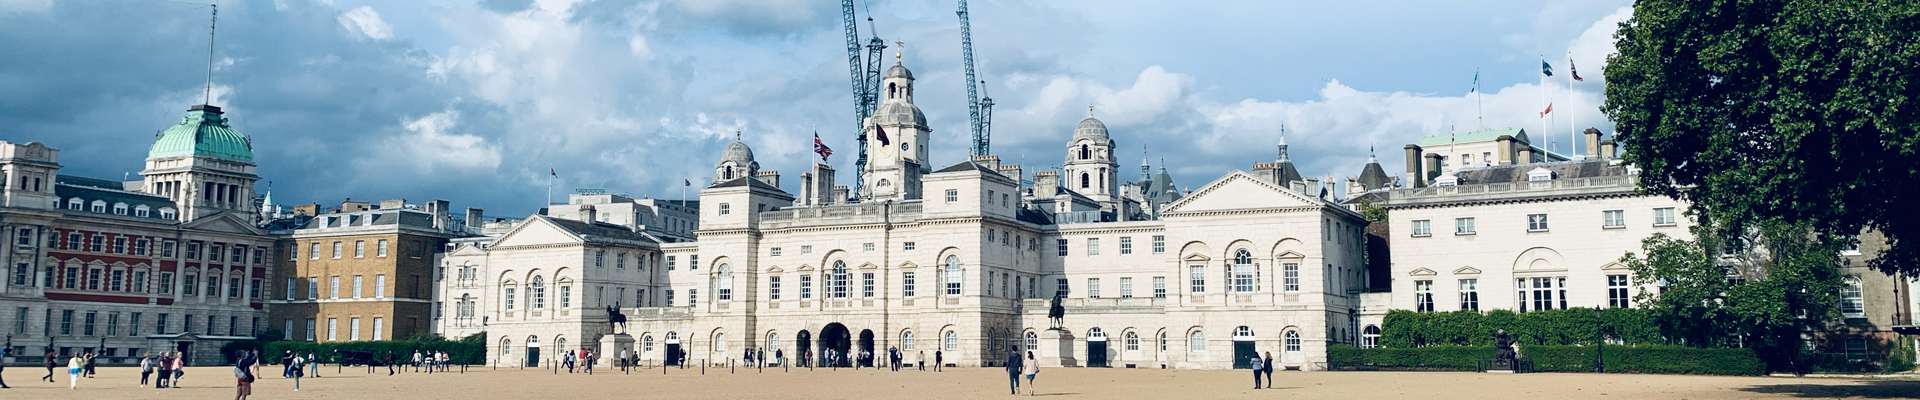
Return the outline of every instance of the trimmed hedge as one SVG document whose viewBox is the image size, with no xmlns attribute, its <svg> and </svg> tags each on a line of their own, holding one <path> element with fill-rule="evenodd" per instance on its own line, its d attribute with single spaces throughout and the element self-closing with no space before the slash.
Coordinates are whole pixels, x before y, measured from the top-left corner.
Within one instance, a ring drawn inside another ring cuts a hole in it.
<svg viewBox="0 0 1920 400">
<path fill-rule="evenodd" d="M 1391 310 L 1384 318 L 1379 346 L 1390 348 L 1412 348 L 1441 345 L 1462 346 L 1492 346 L 1495 330 L 1506 330 L 1517 343 L 1533 345 L 1560 345 L 1593 344 L 1603 328 L 1610 338 L 1630 344 L 1664 344 L 1657 327 L 1643 309 L 1603 308 L 1597 313 L 1588 307 L 1518 313 L 1508 310 L 1493 310 L 1483 314 L 1473 311 L 1461 311 L 1440 313 Z"/>
<path fill-rule="evenodd" d="M 1475 371 L 1479 369 L 1479 363 L 1491 359 L 1497 351 L 1491 347 L 1447 346 L 1438 346 L 1418 348 L 1383 348 L 1361 349 L 1342 344 L 1337 344 L 1329 348 L 1329 361 L 1333 368 L 1342 368 L 1429 369 L 1442 370 Z"/>
<path fill-rule="evenodd" d="M 1534 371 L 1593 372 L 1596 366 L 1596 349 L 1604 356 L 1605 372 L 1614 373 L 1728 375 L 1762 375 L 1766 364 L 1751 349 L 1737 348 L 1700 348 L 1659 345 L 1621 346 L 1605 346 L 1597 349 L 1593 346 L 1535 346 L 1520 347 L 1521 356 L 1533 362 Z"/>
<path fill-rule="evenodd" d="M 486 359 L 484 343 L 471 343 L 464 341 L 426 340 L 422 341 L 364 341 L 327 343 L 296 341 L 278 341 L 267 343 L 262 357 L 276 364 L 285 350 L 292 350 L 300 354 L 313 353 L 328 363 L 338 361 L 330 359 L 337 351 L 361 351 L 373 353 L 377 357 L 383 357 L 390 352 L 410 362 L 414 351 L 443 351 L 448 354 L 450 362 L 454 364 L 483 364 Z"/>
</svg>

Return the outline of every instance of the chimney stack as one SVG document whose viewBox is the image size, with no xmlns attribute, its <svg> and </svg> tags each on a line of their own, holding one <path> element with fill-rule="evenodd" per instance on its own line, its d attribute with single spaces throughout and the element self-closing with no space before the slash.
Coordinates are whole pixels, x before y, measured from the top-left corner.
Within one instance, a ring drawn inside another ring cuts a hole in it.
<svg viewBox="0 0 1920 400">
<path fill-rule="evenodd" d="M 1514 152 L 1513 145 L 1515 141 L 1514 137 L 1510 135 L 1502 135 L 1497 138 L 1496 160 L 1488 160 L 1494 165 L 1506 165 L 1513 164 L 1513 158 Z"/>
<path fill-rule="evenodd" d="M 426 204 L 427 210 L 433 217 L 434 228 L 442 230 L 446 230 L 451 228 L 450 205 L 450 201 L 439 199 L 430 201 Z"/>
<path fill-rule="evenodd" d="M 1532 151 L 1533 147 L 1529 144 L 1520 146 L 1515 164 L 1526 164 L 1532 162 Z"/>
<path fill-rule="evenodd" d="M 1417 145 L 1409 144 L 1405 146 L 1405 155 L 1406 174 L 1410 183 L 1409 187 L 1416 188 L 1426 186 L 1422 165 L 1424 158 L 1422 152 L 1422 148 Z"/>
<path fill-rule="evenodd" d="M 467 207 L 465 214 L 465 224 L 472 231 L 476 232 L 484 226 L 483 210 L 479 208 Z"/>
<path fill-rule="evenodd" d="M 1615 141 L 1611 139 L 1600 141 L 1600 157 L 1603 159 L 1611 159 L 1617 156 Z"/>
<path fill-rule="evenodd" d="M 1583 131 L 1585 138 L 1586 150 L 1585 154 L 1587 158 L 1597 158 L 1601 156 L 1600 151 L 1599 144 L 1602 133 L 1595 128 L 1590 127 Z"/>
</svg>

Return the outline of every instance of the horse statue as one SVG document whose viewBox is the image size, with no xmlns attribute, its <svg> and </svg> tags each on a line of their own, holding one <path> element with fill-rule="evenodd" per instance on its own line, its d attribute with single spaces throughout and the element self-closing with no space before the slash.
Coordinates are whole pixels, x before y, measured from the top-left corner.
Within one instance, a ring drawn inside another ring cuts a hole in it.
<svg viewBox="0 0 1920 400">
<path fill-rule="evenodd" d="M 1065 309 L 1063 305 L 1063 295 L 1057 295 L 1052 299 L 1048 315 L 1052 329 L 1064 329 L 1064 321 Z"/>
<path fill-rule="evenodd" d="M 621 333 L 625 333 L 627 326 L 627 317 L 619 311 L 616 307 L 608 306 L 606 310 L 609 318 L 610 330 L 617 327 Z"/>
</svg>

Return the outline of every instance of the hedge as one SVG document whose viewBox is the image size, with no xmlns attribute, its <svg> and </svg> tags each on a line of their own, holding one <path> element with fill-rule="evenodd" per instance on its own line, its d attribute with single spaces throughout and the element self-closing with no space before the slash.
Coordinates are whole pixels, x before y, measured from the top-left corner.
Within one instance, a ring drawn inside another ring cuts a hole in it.
<svg viewBox="0 0 1920 400">
<path fill-rule="evenodd" d="M 1543 345 L 1557 345 L 1594 344 L 1603 328 L 1613 341 L 1629 344 L 1665 344 L 1657 328 L 1645 311 L 1640 309 L 1613 308 L 1596 311 L 1587 307 L 1518 313 L 1508 310 L 1493 310 L 1484 314 L 1474 311 L 1461 311 L 1440 313 L 1391 310 L 1384 318 L 1379 346 L 1389 348 L 1412 348 L 1440 345 L 1489 347 L 1493 345 L 1493 332 L 1505 329 L 1518 344 Z"/>
<path fill-rule="evenodd" d="M 262 357 L 277 363 L 281 354 L 290 349 L 300 354 L 313 353 L 329 363 L 336 361 L 329 358 L 337 351 L 360 351 L 373 353 L 377 357 L 384 357 L 389 351 L 399 358 L 411 361 L 412 353 L 417 350 L 422 352 L 435 351 L 443 351 L 448 354 L 450 362 L 454 364 L 484 364 L 486 357 L 484 343 L 472 343 L 467 341 L 423 340 L 411 340 L 407 341 L 376 341 L 332 342 L 328 343 L 297 341 L 278 341 L 267 343 Z"/>
<path fill-rule="evenodd" d="M 1329 361 L 1333 368 L 1342 369 L 1359 368 L 1412 369 L 1425 369 L 1471 371 L 1477 371 L 1481 362 L 1489 360 L 1497 353 L 1493 347 L 1447 346 L 1435 346 L 1419 348 L 1382 348 L 1360 349 L 1345 344 L 1337 344 L 1329 348 Z"/>
</svg>

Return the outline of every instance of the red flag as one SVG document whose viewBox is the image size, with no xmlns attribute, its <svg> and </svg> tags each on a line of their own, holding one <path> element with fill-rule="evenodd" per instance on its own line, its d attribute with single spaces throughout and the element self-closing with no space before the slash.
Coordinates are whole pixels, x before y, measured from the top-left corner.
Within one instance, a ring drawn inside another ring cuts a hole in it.
<svg viewBox="0 0 1920 400">
<path fill-rule="evenodd" d="M 1574 64 L 1572 60 L 1569 60 L 1570 68 L 1569 70 L 1573 79 L 1577 81 L 1584 81 L 1584 79 L 1577 74 L 1577 68 Z"/>
<path fill-rule="evenodd" d="M 880 141 L 882 145 L 890 145 L 890 141 L 880 126 L 876 124 L 875 127 L 876 139 Z"/>
<path fill-rule="evenodd" d="M 832 153 L 832 150 L 823 143 L 816 132 L 814 136 L 814 151 L 820 155 L 825 162 Z"/>
<path fill-rule="evenodd" d="M 1541 112 L 1540 113 L 1540 117 L 1543 117 L 1542 118 L 1546 115 L 1552 112 L 1552 104 L 1550 103 L 1546 108 L 1546 109 Z"/>
</svg>

